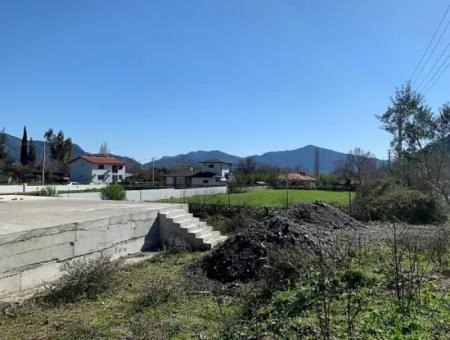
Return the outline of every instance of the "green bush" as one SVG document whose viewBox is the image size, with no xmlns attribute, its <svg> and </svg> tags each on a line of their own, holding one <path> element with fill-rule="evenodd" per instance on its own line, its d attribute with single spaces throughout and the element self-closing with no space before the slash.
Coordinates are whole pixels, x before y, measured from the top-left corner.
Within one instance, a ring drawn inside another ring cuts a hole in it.
<svg viewBox="0 0 450 340">
<path fill-rule="evenodd" d="M 38 196 L 56 197 L 59 195 L 54 187 L 46 187 L 44 188 L 43 188 L 39 191 Z"/>
<path fill-rule="evenodd" d="M 447 221 L 448 212 L 448 208 L 444 202 L 438 197 L 430 193 L 412 189 L 386 182 L 379 182 L 362 186 L 357 192 L 354 203 L 353 212 L 356 218 L 366 221 L 372 220 L 373 221 L 381 220 L 388 221 L 400 221 L 412 224 L 439 224 Z"/>
<path fill-rule="evenodd" d="M 104 200 L 125 200 L 126 196 L 126 192 L 122 185 L 118 184 L 110 184 L 110 185 L 106 187 L 101 189 L 101 199 Z"/>
</svg>

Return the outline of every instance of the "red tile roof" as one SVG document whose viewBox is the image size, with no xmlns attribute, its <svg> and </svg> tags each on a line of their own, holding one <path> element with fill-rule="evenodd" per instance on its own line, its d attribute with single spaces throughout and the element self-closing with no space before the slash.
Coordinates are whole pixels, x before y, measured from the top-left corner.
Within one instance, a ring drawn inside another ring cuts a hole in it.
<svg viewBox="0 0 450 340">
<path fill-rule="evenodd" d="M 72 162 L 76 160 L 81 159 L 82 159 L 90 163 L 95 164 L 99 164 L 118 165 L 125 165 L 125 162 L 121 160 L 112 157 L 92 156 L 81 156 L 69 161 Z"/>
<path fill-rule="evenodd" d="M 286 175 L 282 175 L 281 174 L 280 179 L 286 179 L 286 176 L 289 181 L 315 181 L 315 178 L 312 177 L 305 174 L 297 173 L 289 173 Z"/>
</svg>

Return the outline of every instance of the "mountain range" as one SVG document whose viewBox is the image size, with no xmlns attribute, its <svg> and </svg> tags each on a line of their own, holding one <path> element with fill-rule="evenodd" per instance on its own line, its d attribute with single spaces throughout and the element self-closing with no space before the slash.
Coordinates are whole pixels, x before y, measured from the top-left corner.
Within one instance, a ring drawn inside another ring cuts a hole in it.
<svg viewBox="0 0 450 340">
<path fill-rule="evenodd" d="M 316 149 L 319 149 L 320 168 L 320 172 L 325 174 L 331 172 L 336 168 L 336 164 L 346 158 L 348 154 L 312 145 L 308 145 L 294 150 L 278 151 L 274 151 L 252 156 L 258 166 L 269 166 L 279 168 L 289 167 L 293 169 L 298 169 L 309 173 L 313 173 Z M 237 166 L 244 158 L 223 152 L 219 150 L 211 151 L 195 151 L 174 156 L 165 156 L 155 161 L 155 166 L 159 168 L 173 168 L 194 165 L 200 161 L 214 159 L 218 159 L 229 162 Z M 20 158 L 20 153 L 21 139 L 11 135 L 6 134 L 6 149 L 9 153 L 10 158 L 15 162 L 19 162 Z M 117 155 L 110 155 L 122 160 L 126 163 L 126 167 L 130 170 L 142 166 L 148 169 L 152 167 L 152 162 L 146 163 L 142 165 L 138 162 L 130 157 Z M 84 155 L 91 155 L 74 142 L 72 152 L 72 158 Z M 44 141 L 34 141 L 35 145 L 38 163 L 42 160 Z"/>
<path fill-rule="evenodd" d="M 319 149 L 320 168 L 320 173 L 330 173 L 335 169 L 338 162 L 346 159 L 348 154 L 312 145 L 307 146 L 292 150 L 267 152 L 261 155 L 255 155 L 251 156 L 255 161 L 258 166 L 267 166 L 279 168 L 287 167 L 304 171 L 312 174 L 314 167 L 316 149 Z M 175 168 L 183 165 L 188 166 L 204 160 L 217 159 L 229 162 L 237 165 L 243 158 L 216 150 L 212 151 L 199 151 L 191 152 L 174 156 L 166 156 L 155 161 L 156 167 L 163 168 Z M 144 167 L 149 168 L 153 165 L 151 162 L 144 164 Z"/>
</svg>

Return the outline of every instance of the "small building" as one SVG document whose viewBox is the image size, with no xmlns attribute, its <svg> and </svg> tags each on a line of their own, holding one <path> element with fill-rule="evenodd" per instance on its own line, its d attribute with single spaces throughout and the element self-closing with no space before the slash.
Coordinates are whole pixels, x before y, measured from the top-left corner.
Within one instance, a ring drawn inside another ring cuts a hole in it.
<svg viewBox="0 0 450 340">
<path fill-rule="evenodd" d="M 214 173 L 215 176 L 220 178 L 220 182 L 222 182 L 227 183 L 230 178 L 231 174 L 231 163 L 226 161 L 220 160 L 204 160 L 206 161 L 197 162 L 200 164 L 201 168 L 201 172 L 205 173 L 210 172 Z"/>
<path fill-rule="evenodd" d="M 297 173 L 291 173 L 283 174 L 279 176 L 279 180 L 283 185 L 287 183 L 290 186 L 302 188 L 313 189 L 316 187 L 316 179 L 313 177 L 309 176 L 305 173 L 304 172 L 301 172 Z"/>
<path fill-rule="evenodd" d="M 121 182 L 126 178 L 125 162 L 122 161 L 113 157 L 97 156 L 81 156 L 74 159 L 69 162 L 70 170 L 70 180 L 82 184 L 87 184 L 91 183 L 96 184 L 107 184 Z"/>
<path fill-rule="evenodd" d="M 165 176 L 166 180 L 166 185 L 176 187 L 191 187 L 214 186 L 226 186 L 231 175 L 231 163 L 219 160 L 208 160 L 204 161 L 198 162 L 199 166 L 197 169 L 191 168 L 188 170 L 174 172 Z"/>
</svg>

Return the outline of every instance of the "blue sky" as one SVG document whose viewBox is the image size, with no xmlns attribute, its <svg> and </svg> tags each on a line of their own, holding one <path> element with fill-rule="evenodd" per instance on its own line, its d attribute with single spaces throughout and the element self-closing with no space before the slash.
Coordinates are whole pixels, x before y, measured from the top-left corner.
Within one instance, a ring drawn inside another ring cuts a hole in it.
<svg viewBox="0 0 450 340">
<path fill-rule="evenodd" d="M 345 152 L 357 145 L 384 158 L 389 145 L 389 136 L 381 130 L 374 115 L 384 111 L 396 86 L 410 77 L 447 5 L 449 0 L 340 0 L 204 0 L 44 1 L 0 0 L 0 126 L 5 126 L 7 132 L 19 136 L 25 124 L 31 136 L 38 140 L 49 127 L 62 130 L 88 152 L 97 152 L 101 142 L 107 141 L 112 152 L 132 156 L 139 160 L 147 160 L 154 156 L 171 155 L 200 149 L 205 150 L 219 149 L 237 155 L 259 154 L 266 151 L 293 149 L 309 143 Z M 450 70 L 427 95 L 427 101 L 434 109 L 450 99 Z M 450 34 L 446 34 L 442 44 L 450 43 Z"/>
</svg>

